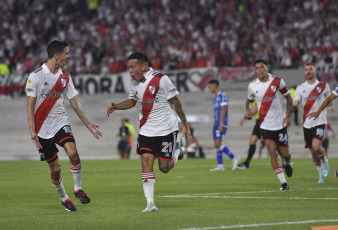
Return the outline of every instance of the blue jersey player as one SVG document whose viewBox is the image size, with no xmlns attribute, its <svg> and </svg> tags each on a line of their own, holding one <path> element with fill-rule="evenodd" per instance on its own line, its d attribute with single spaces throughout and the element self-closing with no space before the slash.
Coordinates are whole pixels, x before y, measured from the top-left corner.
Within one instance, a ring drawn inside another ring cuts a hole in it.
<svg viewBox="0 0 338 230">
<path fill-rule="evenodd" d="M 214 145 L 217 151 L 217 159 L 218 165 L 215 169 L 210 169 L 210 171 L 224 171 L 223 160 L 223 153 L 227 155 L 232 161 L 233 165 L 232 170 L 235 170 L 237 166 L 238 158 L 230 151 L 228 147 L 222 144 L 222 140 L 226 133 L 228 124 L 228 99 L 227 95 L 224 91 L 220 91 L 219 84 L 218 80 L 210 80 L 208 86 L 209 92 L 215 95 L 213 99 L 214 113 L 213 137 L 214 141 Z"/>
</svg>

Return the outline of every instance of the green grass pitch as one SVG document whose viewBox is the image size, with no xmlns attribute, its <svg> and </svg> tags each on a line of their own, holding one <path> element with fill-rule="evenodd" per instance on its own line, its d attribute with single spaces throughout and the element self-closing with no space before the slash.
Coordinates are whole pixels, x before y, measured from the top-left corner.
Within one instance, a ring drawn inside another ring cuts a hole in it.
<svg viewBox="0 0 338 230">
<path fill-rule="evenodd" d="M 330 159 L 331 172 L 325 184 L 318 184 L 318 174 L 311 159 L 293 159 L 294 176 L 287 178 L 291 191 L 279 191 L 280 184 L 270 165 L 269 159 L 254 159 L 249 170 L 231 170 L 231 160 L 224 158 L 225 171 L 209 172 L 209 169 L 216 166 L 216 159 L 182 159 L 173 170 L 166 174 L 161 173 L 156 162 L 154 169 L 156 178 L 155 189 L 155 203 L 160 210 L 155 213 L 141 213 L 146 205 L 141 179 L 141 160 L 82 160 L 82 187 L 91 198 L 91 203 L 83 205 L 73 196 L 73 180 L 69 167 L 69 161 L 62 161 L 62 172 L 64 184 L 68 195 L 77 208 L 77 212 L 65 212 L 59 198 L 50 180 L 49 169 L 46 163 L 35 161 L 0 161 L 0 229 L 82 229 L 148 229 L 276 229 L 310 229 L 315 226 L 338 225 L 338 179 L 333 174 L 334 170 L 338 168 L 338 159 Z"/>
</svg>

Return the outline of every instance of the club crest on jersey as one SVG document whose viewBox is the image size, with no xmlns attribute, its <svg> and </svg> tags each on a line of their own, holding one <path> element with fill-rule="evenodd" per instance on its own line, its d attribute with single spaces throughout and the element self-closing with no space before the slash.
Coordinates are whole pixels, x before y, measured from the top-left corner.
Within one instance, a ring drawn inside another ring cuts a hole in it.
<svg viewBox="0 0 338 230">
<path fill-rule="evenodd" d="M 152 85 L 150 87 L 149 85 L 149 90 L 151 93 L 152 94 L 156 93 L 155 92 L 155 87 L 156 86 Z"/>
<path fill-rule="evenodd" d="M 276 87 L 275 86 L 271 86 L 271 90 L 274 92 L 276 92 Z"/>
<path fill-rule="evenodd" d="M 62 86 L 65 87 L 67 82 L 66 81 L 66 80 L 62 78 L 61 81 Z"/>
<path fill-rule="evenodd" d="M 321 88 L 319 87 L 316 88 L 316 89 L 319 94 L 321 92 Z"/>
</svg>

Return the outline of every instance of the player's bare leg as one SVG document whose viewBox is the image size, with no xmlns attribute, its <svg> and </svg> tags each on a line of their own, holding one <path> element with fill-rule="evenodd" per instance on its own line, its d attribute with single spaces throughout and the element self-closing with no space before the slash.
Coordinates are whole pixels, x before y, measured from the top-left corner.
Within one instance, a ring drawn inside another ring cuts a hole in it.
<svg viewBox="0 0 338 230">
<path fill-rule="evenodd" d="M 153 166 L 155 158 L 155 155 L 149 153 L 145 153 L 141 155 L 142 159 L 142 178 L 144 194 L 147 200 L 147 205 L 146 209 L 143 210 L 143 212 L 151 212 L 158 211 L 158 208 L 155 206 L 154 201 L 154 193 L 155 175 L 153 170 Z"/>
<path fill-rule="evenodd" d="M 312 156 L 313 161 L 315 166 L 319 173 L 319 178 L 318 183 L 324 183 L 325 181 L 325 176 L 326 178 L 329 173 L 329 170 L 328 161 L 325 157 L 324 152 L 322 148 L 322 141 L 316 138 L 313 138 L 312 141 L 312 145 L 310 149 Z"/>
<path fill-rule="evenodd" d="M 282 168 L 278 159 L 277 146 L 275 142 L 270 140 L 265 140 L 266 145 L 267 147 L 268 153 L 270 156 L 271 162 L 272 168 L 273 166 L 274 171 L 277 176 L 279 180 L 282 185 L 282 188 L 279 190 L 289 190 L 289 188 L 283 172 L 283 168 Z"/>
</svg>

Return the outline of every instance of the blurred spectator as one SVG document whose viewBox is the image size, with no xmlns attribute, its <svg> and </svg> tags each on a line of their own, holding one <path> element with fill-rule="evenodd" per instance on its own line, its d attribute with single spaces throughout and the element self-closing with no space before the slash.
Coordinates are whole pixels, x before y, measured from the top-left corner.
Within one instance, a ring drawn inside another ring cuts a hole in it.
<svg viewBox="0 0 338 230">
<path fill-rule="evenodd" d="M 187 0 L 178 1 L 172 0 L 159 1 L 155 0 L 113 0 L 71 0 L 67 1 L 47 0 L 2 0 L 0 10 L 0 32 L 0 55 L 8 65 L 11 72 L 31 71 L 36 68 L 47 58 L 41 50 L 43 45 L 56 38 L 69 41 L 73 48 L 73 60 L 66 66 L 70 74 L 118 72 L 126 70 L 124 57 L 135 51 L 146 52 L 156 69 L 170 69 L 212 66 L 251 66 L 254 59 L 261 58 L 268 60 L 272 67 L 293 68 L 300 66 L 305 62 L 326 63 L 338 63 L 338 20 L 338 1 L 306 0 L 278 0 L 270 1 L 266 0 L 226 1 L 204 0 L 195 1 Z M 108 64 L 108 69 L 101 66 Z"/>
<path fill-rule="evenodd" d="M 0 59 L 0 76 L 2 76 L 10 74 L 10 71 L 8 66 L 5 62 L 4 64 Z"/>
</svg>

